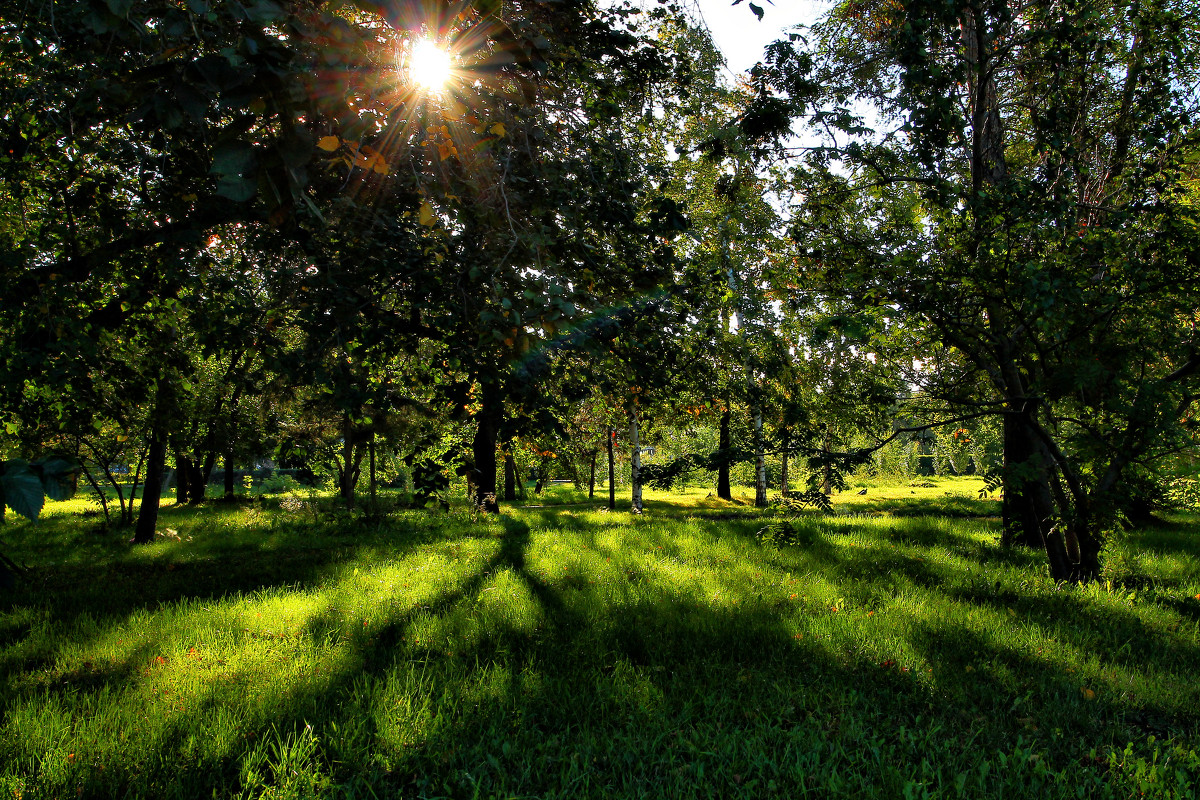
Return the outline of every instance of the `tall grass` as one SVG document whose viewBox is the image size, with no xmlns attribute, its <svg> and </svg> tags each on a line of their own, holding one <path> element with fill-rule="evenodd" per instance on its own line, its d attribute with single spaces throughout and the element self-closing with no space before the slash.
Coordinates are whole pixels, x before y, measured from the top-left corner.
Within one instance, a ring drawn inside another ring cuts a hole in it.
<svg viewBox="0 0 1200 800">
<path fill-rule="evenodd" d="M 0 797 L 764 797 L 1193 797 L 1200 764 L 1200 525 L 1188 518 L 1112 543 L 1106 581 L 1080 589 L 1054 585 L 1037 554 L 998 548 L 993 508 L 966 483 L 939 482 L 933 487 L 878 487 L 838 497 L 837 515 L 801 517 L 802 545 L 774 548 L 758 541 L 763 514 L 693 492 L 652 494 L 648 514 L 605 513 L 597 505 L 530 504 L 482 521 L 467 513 L 395 512 L 381 521 L 287 512 L 267 503 L 193 510 L 164 507 L 158 543 L 132 548 L 118 534 L 89 532 L 78 505 L 60 504 L 40 525 L 10 524 L 2 531 L 8 553 L 32 566 L 28 578 L 0 602 Z"/>
</svg>

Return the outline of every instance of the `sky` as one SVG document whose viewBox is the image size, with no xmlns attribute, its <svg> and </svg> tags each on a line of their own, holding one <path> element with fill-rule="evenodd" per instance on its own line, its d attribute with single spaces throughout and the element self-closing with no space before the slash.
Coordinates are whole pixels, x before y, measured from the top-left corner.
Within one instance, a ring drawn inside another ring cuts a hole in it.
<svg viewBox="0 0 1200 800">
<path fill-rule="evenodd" d="M 735 74 L 747 71 L 760 60 L 766 45 L 782 37 L 787 29 L 799 24 L 810 24 L 834 4 L 829 0 L 773 0 L 752 0 L 764 10 L 763 20 L 759 21 L 748 7 L 749 0 L 733 7 L 732 0 L 694 0 L 710 30 L 716 43 L 725 55 L 730 69 Z"/>
</svg>

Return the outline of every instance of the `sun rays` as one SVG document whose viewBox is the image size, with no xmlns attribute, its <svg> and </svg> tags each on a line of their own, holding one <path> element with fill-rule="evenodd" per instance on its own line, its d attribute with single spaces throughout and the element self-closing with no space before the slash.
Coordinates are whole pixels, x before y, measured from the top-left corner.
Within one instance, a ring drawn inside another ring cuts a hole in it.
<svg viewBox="0 0 1200 800">
<path fill-rule="evenodd" d="M 440 93 L 445 89 L 451 76 L 452 64 L 451 54 L 431 40 L 422 39 L 413 43 L 407 67 L 412 81 L 429 92 Z"/>
</svg>

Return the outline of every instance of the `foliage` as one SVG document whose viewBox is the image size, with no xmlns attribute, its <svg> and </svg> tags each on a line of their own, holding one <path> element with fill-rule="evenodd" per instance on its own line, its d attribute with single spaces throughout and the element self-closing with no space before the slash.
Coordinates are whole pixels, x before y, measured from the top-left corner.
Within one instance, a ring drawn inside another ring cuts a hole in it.
<svg viewBox="0 0 1200 800">
<path fill-rule="evenodd" d="M 65 500 L 73 494 L 74 480 L 78 473 L 78 465 L 66 458 L 50 457 L 37 461 L 30 462 L 23 459 L 11 459 L 0 463 L 0 509 L 7 507 L 30 520 L 37 519 L 47 498 L 54 500 Z"/>
<path fill-rule="evenodd" d="M 789 173 L 799 203 L 790 222 L 798 253 L 792 292 L 803 300 L 809 292 L 883 318 L 923 348 L 910 350 L 911 412 L 934 419 L 958 412 L 1001 417 L 1004 430 L 1006 505 L 1030 542 L 1046 542 L 1051 571 L 1061 579 L 1086 579 L 1097 574 L 1100 532 L 1110 524 L 1134 464 L 1149 464 L 1195 442 L 1186 421 L 1196 397 L 1195 307 L 1197 229 L 1190 203 L 1198 56 L 1191 4 L 1158 3 L 1013 5 L 1000 2 L 951 6 L 918 2 L 895 6 L 854 2 L 837 8 L 811 35 L 777 43 L 754 76 L 760 110 L 785 109 L 778 131 L 799 119 L 813 138 Z M 1050 517 L 1062 519 L 1061 537 L 1046 536 Z"/>
<path fill-rule="evenodd" d="M 1170 508 L 1191 511 L 1200 511 L 1200 482 L 1195 479 L 1183 478 L 1174 478 L 1167 480 L 1165 488 L 1165 498 Z"/>
</svg>

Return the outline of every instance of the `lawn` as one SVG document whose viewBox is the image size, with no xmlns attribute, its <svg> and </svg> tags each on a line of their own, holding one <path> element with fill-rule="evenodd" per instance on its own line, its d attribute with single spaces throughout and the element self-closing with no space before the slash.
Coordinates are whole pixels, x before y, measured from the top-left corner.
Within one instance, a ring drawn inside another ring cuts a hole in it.
<svg viewBox="0 0 1200 800">
<path fill-rule="evenodd" d="M 1200 776 L 1200 518 L 1178 516 L 1109 544 L 1105 580 L 1082 588 L 1054 586 L 1039 554 L 999 548 L 996 500 L 979 499 L 977 482 L 934 479 L 888 486 L 863 483 L 836 497 L 834 515 L 807 514 L 794 522 L 799 545 L 774 547 L 756 535 L 772 520 L 743 497 L 725 503 L 700 491 L 648 493 L 647 514 L 638 518 L 564 486 L 484 520 L 464 509 L 351 518 L 273 499 L 192 509 L 163 507 L 156 544 L 133 548 L 124 534 L 100 532 L 83 499 L 51 505 L 38 525 L 13 521 L 0 531 L 6 553 L 31 567 L 28 577 L 0 598 L 0 797 L 795 797 L 1193 797 Z"/>
</svg>

